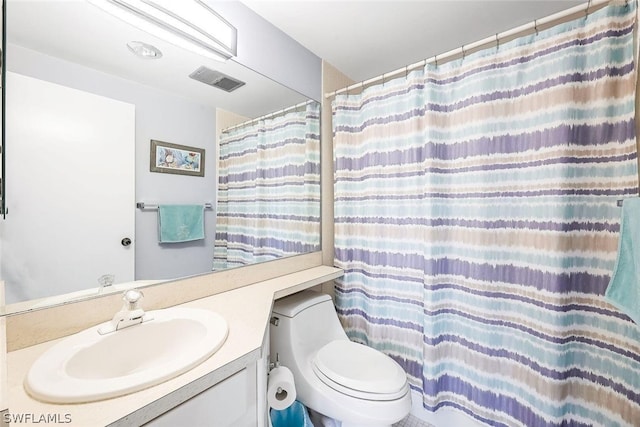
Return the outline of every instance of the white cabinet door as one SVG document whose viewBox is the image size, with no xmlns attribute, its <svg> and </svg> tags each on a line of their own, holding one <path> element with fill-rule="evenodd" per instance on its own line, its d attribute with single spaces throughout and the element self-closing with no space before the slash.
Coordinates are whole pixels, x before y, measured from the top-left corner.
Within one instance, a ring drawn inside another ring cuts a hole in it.
<svg viewBox="0 0 640 427">
<path fill-rule="evenodd" d="M 179 426 L 202 427 L 208 426 L 215 427 L 255 427 L 257 423 L 256 386 L 256 365 L 253 364 L 208 389 L 145 425 L 149 427 L 172 427 Z"/>
<path fill-rule="evenodd" d="M 97 277 L 109 273 L 114 274 L 117 282 L 134 281 L 134 245 L 122 246 L 121 240 L 127 237 L 134 240 L 135 201 L 135 105 L 13 73 L 7 73 L 6 94 L 8 107 L 6 113 L 6 175 L 8 216 L 1 224 L 2 252 L 2 279 L 6 281 L 7 302 L 19 301 L 70 292 L 98 286 Z"/>
</svg>

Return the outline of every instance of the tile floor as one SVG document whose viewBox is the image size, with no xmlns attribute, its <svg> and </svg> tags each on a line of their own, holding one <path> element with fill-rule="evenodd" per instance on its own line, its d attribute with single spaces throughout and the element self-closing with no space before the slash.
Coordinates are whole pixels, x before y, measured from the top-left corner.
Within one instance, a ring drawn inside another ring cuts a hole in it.
<svg viewBox="0 0 640 427">
<path fill-rule="evenodd" d="M 409 415 L 404 419 L 397 423 L 392 426 L 394 427 L 433 427 L 432 425 L 421 420 L 411 415 Z"/>
</svg>

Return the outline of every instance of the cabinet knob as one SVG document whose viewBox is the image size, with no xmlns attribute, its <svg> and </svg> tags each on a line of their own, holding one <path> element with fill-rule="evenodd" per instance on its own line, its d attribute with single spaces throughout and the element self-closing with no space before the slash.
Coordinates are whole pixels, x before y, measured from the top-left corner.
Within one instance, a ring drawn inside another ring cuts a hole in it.
<svg viewBox="0 0 640 427">
<path fill-rule="evenodd" d="M 126 237 L 121 240 L 121 242 L 122 246 L 126 247 L 130 245 L 131 245 L 132 242 L 130 238 Z"/>
</svg>

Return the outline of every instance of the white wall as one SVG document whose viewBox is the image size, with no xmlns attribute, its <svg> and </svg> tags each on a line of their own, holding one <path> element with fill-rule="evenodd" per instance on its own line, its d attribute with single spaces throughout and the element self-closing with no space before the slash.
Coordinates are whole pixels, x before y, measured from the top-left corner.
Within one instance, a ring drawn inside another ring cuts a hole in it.
<svg viewBox="0 0 640 427">
<path fill-rule="evenodd" d="M 124 237 L 134 237 L 134 162 L 135 108 L 130 104 L 14 73 L 7 72 L 7 119 L 6 138 L 11 156 L 6 158 L 7 187 L 7 202 L 12 211 L 0 225 L 3 243 L 0 261 L 9 301 L 50 296 L 52 291 L 71 292 L 97 285 L 97 277 L 111 273 L 124 282 L 134 280 L 134 251 L 120 243 Z"/>
<path fill-rule="evenodd" d="M 238 33 L 238 49 L 237 56 L 234 60 L 257 72 L 278 82 L 308 97 L 320 102 L 322 98 L 321 90 L 322 68 L 322 63 L 321 59 L 240 2 L 236 1 L 226 1 L 204 0 L 208 4 L 235 27 Z"/>
</svg>

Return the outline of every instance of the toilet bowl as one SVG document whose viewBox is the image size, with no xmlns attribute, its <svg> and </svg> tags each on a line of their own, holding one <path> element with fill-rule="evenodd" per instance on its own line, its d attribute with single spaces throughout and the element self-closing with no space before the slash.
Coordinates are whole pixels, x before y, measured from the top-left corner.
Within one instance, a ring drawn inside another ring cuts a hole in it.
<svg viewBox="0 0 640 427">
<path fill-rule="evenodd" d="M 358 426 L 388 426 L 403 419 L 409 412 L 411 407 L 410 391 L 406 375 L 401 366 L 391 358 L 376 350 L 349 340 L 341 326 L 331 299 L 328 295 L 310 291 L 303 291 L 275 302 L 270 326 L 271 360 L 289 368 L 293 373 L 298 399 L 307 407 L 325 416 L 341 421 L 343 427 Z"/>
</svg>

